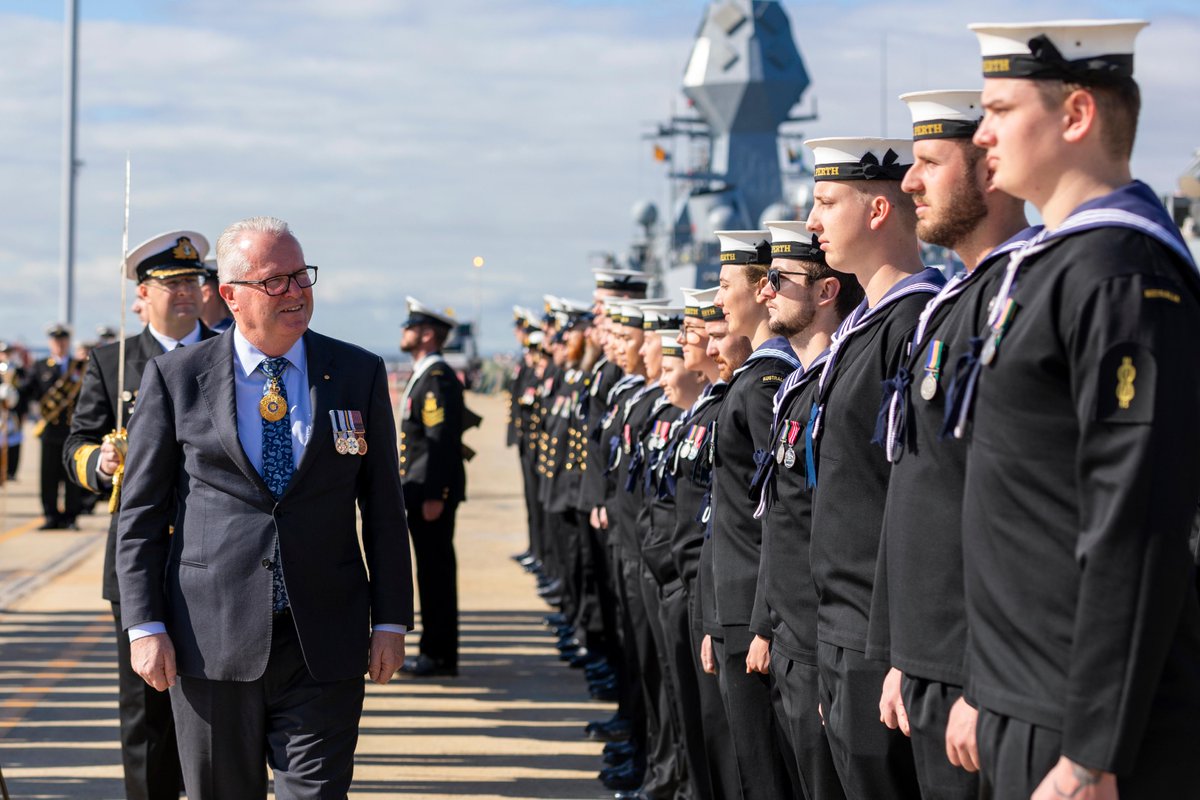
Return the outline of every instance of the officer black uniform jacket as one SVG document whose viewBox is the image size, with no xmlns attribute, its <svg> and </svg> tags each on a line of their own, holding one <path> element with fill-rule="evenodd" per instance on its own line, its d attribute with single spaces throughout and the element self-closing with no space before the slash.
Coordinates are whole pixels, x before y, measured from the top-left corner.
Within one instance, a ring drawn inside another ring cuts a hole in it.
<svg viewBox="0 0 1200 800">
<path fill-rule="evenodd" d="M 1078 208 L 1048 239 L 1049 247 L 1023 260 L 1012 295 L 1018 308 L 993 361 L 979 378 L 967 467 L 963 516 L 965 583 L 970 630 L 968 696 L 987 709 L 1062 732 L 1062 755 L 1088 767 L 1121 773 L 1130 771 L 1147 730 L 1200 743 L 1200 619 L 1187 540 L 1197 501 L 1200 466 L 1200 308 L 1195 268 L 1162 206 L 1146 185 L 1136 182 Z M 1141 230 L 1114 226 L 1131 217 Z M 1074 226 L 1088 218 L 1104 227 Z"/>
<path fill-rule="evenodd" d="M 508 417 L 506 431 L 506 445 L 511 446 L 516 446 L 520 444 L 523 430 L 520 400 L 523 394 L 525 384 L 528 382 L 528 375 L 532 370 L 523 359 L 515 369 L 507 387 L 509 395 L 507 406 Z"/>
<path fill-rule="evenodd" d="M 800 364 L 786 339 L 774 337 L 761 344 L 732 376 L 716 422 L 712 508 L 712 551 L 717 620 L 721 626 L 748 626 L 752 615 L 761 551 L 762 525 L 753 515 L 756 504 L 748 498 L 748 488 L 759 464 L 773 449 L 768 441 L 772 420 L 772 399 L 783 382 Z"/>
<path fill-rule="evenodd" d="M 585 398 L 590 378 L 589 373 L 579 369 L 567 369 L 551 403 L 547 431 L 550 438 L 549 463 L 544 503 L 550 513 L 561 513 L 576 508 L 584 453 L 578 410 L 581 396 Z"/>
<path fill-rule="evenodd" d="M 682 579 L 686 590 L 692 591 L 700 568 L 701 551 L 705 536 L 712 474 L 708 432 L 716 417 L 727 386 L 723 381 L 710 386 L 688 413 L 680 417 L 667 452 L 666 467 L 660 494 L 670 494 L 669 498 L 655 499 L 664 509 L 669 507 L 675 516 L 673 529 L 670 534 L 670 550 L 675 569 Z"/>
<path fill-rule="evenodd" d="M 514 417 L 513 421 L 515 441 L 518 451 L 522 458 L 528 457 L 533 441 L 531 426 L 537 400 L 537 371 L 535 367 L 523 363 L 512 388 L 513 408 Z"/>
<path fill-rule="evenodd" d="M 996 248 L 974 271 L 954 278 L 925 308 L 910 352 L 892 383 L 898 394 L 883 401 L 900 410 L 888 434 L 892 442 L 892 459 L 871 610 L 867 654 L 913 676 L 962 687 L 964 681 L 966 622 L 962 584 L 962 492 L 966 459 L 966 442 L 949 435 L 942 437 L 947 396 L 959 357 L 973 346 L 969 342 L 983 326 L 1010 252 L 1034 234 L 1029 228 Z M 938 381 L 937 393 L 928 401 L 921 395 L 922 383 L 931 374 Z M 932 372 L 931 352 L 941 351 L 940 367 Z"/>
<path fill-rule="evenodd" d="M 812 492 L 807 485 L 803 435 L 816 392 L 819 375 L 827 357 L 825 352 L 804 369 L 798 370 L 788 377 L 775 399 L 778 409 L 772 431 L 771 469 L 763 487 L 762 548 L 754 608 L 750 628 L 752 632 L 772 641 L 772 647 L 791 660 L 816 665 L 817 599 L 810 562 Z M 795 459 L 791 467 L 775 461 L 782 436 L 786 437 L 794 429 L 800 431 L 792 445 Z"/>
<path fill-rule="evenodd" d="M 406 497 L 457 503 L 465 499 L 465 472 L 462 448 L 464 417 L 463 387 L 453 369 L 436 354 L 437 361 L 416 378 L 409 388 L 402 412 L 400 473 L 404 486 Z"/>
<path fill-rule="evenodd" d="M 630 476 L 640 482 L 643 493 L 643 501 L 638 520 L 639 529 L 643 532 L 641 551 L 643 559 L 656 581 L 663 587 L 680 578 L 671 555 L 671 541 L 676 519 L 673 495 L 659 493 L 665 460 L 669 453 L 668 448 L 671 442 L 671 430 L 684 411 L 668 403 L 665 396 L 660 396 L 640 431 L 639 444 L 643 457 L 639 476 Z"/>
<path fill-rule="evenodd" d="M 639 558 L 645 531 L 640 525 L 639 518 L 646 500 L 640 463 L 644 462 L 644 455 L 636 449 L 637 435 L 649 418 L 663 390 L 658 384 L 650 386 L 642 384 L 635 392 L 623 394 L 620 400 L 621 410 L 612 429 L 617 440 L 610 472 L 614 480 L 615 491 L 607 507 L 610 530 L 616 532 L 621 549 L 627 558 Z M 630 481 L 632 467 L 634 480 Z"/>
<path fill-rule="evenodd" d="M 812 512 L 811 566 L 818 597 L 818 640 L 865 653 L 872 591 L 890 466 L 877 446 L 872 444 L 884 381 L 894 375 L 906 353 L 920 312 L 929 298 L 945 283 L 940 273 L 929 268 L 899 282 L 870 310 L 864 301 L 845 321 L 834 338 L 830 359 L 822 371 L 818 400 L 821 410 L 814 433 L 816 480 Z"/>
<path fill-rule="evenodd" d="M 146 326 L 141 333 L 126 339 L 124 385 L 118 388 L 119 356 L 119 343 L 113 343 L 97 347 L 92 351 L 79 394 L 69 435 L 64 446 L 63 456 L 68 477 L 79 486 L 94 493 L 100 493 L 104 488 L 98 483 L 97 470 L 103 437 L 116 430 L 118 401 L 124 403 L 123 420 L 127 427 L 136 405 L 136 397 L 146 362 L 165 351 Z M 103 598 L 112 602 L 119 602 L 115 557 L 117 514 L 111 517 L 106 547 L 102 593 Z M 201 340 L 215 337 L 215 333 L 200 323 Z"/>
<path fill-rule="evenodd" d="M 536 483 L 535 496 L 540 504 L 544 505 L 543 499 L 547 477 L 547 467 L 550 446 L 548 430 L 550 409 L 552 408 L 552 399 L 556 392 L 561 379 L 561 369 L 552 362 L 548 362 L 536 382 L 534 409 L 530 422 L 531 442 L 531 455 L 533 459 Z"/>
<path fill-rule="evenodd" d="M 605 474 L 610 454 L 607 434 L 603 429 L 603 423 L 610 407 L 607 401 L 610 392 L 623 375 L 621 368 L 605 359 L 594 365 L 583 412 L 586 435 L 584 468 L 579 490 L 578 507 L 587 512 L 606 503 L 609 495 L 609 481 Z"/>
<path fill-rule="evenodd" d="M 51 357 L 37 362 L 32 366 L 19 393 L 25 402 L 34 408 L 43 419 L 43 400 L 50 405 L 56 405 L 61 399 L 66 401 L 65 409 L 52 421 L 47 422 L 41 435 L 43 442 L 62 443 L 70 433 L 73 410 L 78 398 L 68 399 L 75 384 L 81 383 L 87 363 L 73 358 L 68 359 L 65 375 L 62 368 L 62 361 Z"/>
</svg>

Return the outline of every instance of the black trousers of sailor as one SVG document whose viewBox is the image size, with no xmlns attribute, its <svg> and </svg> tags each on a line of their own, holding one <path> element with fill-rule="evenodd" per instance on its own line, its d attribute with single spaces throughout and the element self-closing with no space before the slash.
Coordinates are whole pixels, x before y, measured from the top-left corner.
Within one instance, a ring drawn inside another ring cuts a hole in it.
<svg viewBox="0 0 1200 800">
<path fill-rule="evenodd" d="M 82 510 L 82 489 L 68 479 L 63 459 L 63 451 L 66 440 L 64 431 L 61 438 L 52 438 L 48 433 L 41 439 L 40 480 L 40 493 L 44 516 L 48 522 L 56 522 L 64 525 L 74 522 Z M 63 511 L 59 511 L 59 487 L 63 487 Z"/>
<path fill-rule="evenodd" d="M 963 687 L 904 674 L 901 684 L 901 695 L 910 722 L 911 740 L 917 774 L 923 800 L 975 800 L 979 795 L 979 776 L 950 763 L 946 754 L 945 738 L 950 709 L 963 695 Z"/>
<path fill-rule="evenodd" d="M 758 798 L 773 800 L 798 796 L 791 783 L 782 750 L 781 733 L 778 729 L 772 704 L 770 677 L 758 673 L 746 674 L 746 659 L 754 636 L 747 626 L 723 626 L 724 637 L 713 639 L 715 659 L 717 663 L 719 684 L 727 715 L 742 785 L 742 796 L 748 800 Z"/>
<path fill-rule="evenodd" d="M 276 800 L 344 800 L 350 787 L 365 689 L 362 676 L 342 681 L 318 682 L 308 672 L 290 611 L 275 616 L 268 664 L 262 677 L 253 681 L 217 681 L 180 676 L 171 691 L 188 800 L 263 800 L 267 791 L 267 764 L 272 768 Z"/>
<path fill-rule="evenodd" d="M 977 723 L 977 740 L 981 764 L 981 791 L 979 797 L 986 800 L 1027 800 L 1063 754 L 1061 731 L 1026 722 L 981 708 Z M 1138 757 L 1130 774 L 1118 776 L 1117 784 L 1119 800 L 1163 800 L 1167 798 L 1190 798 L 1196 796 L 1195 762 L 1200 745 L 1194 734 L 1169 729 L 1152 719 L 1138 750 Z"/>
<path fill-rule="evenodd" d="M 459 636 L 456 553 L 453 544 L 457 503 L 445 503 L 441 516 L 429 522 L 424 519 L 421 498 L 405 486 L 405 504 L 410 536 L 415 557 L 420 609 L 421 630 L 419 653 L 433 659 L 439 666 L 457 668 Z"/>
<path fill-rule="evenodd" d="M 879 701 L 882 684 L 890 667 L 885 663 L 867 659 L 863 653 L 818 641 L 819 694 L 825 721 L 825 732 L 847 800 L 921 800 L 910 740 L 901 732 L 887 728 L 879 719 Z"/>
<path fill-rule="evenodd" d="M 675 706 L 674 678 L 665 652 L 666 642 L 662 621 L 660 587 L 648 568 L 639 560 L 642 596 L 650 638 L 650 651 L 647 656 L 654 659 L 654 665 L 643 664 L 643 685 L 648 706 L 653 708 L 653 715 L 657 720 L 657 735 L 650 739 L 648 753 L 648 763 L 652 772 L 643 783 L 643 790 L 651 798 L 672 798 L 685 793 L 687 764 L 680 747 L 680 724 Z"/>
<path fill-rule="evenodd" d="M 816 665 L 790 659 L 773 646 L 770 657 L 770 669 L 775 690 L 772 697 L 778 722 L 783 730 L 800 786 L 801 795 L 808 800 L 844 800 L 845 796 L 839 779 L 819 712 L 819 679 Z"/>
<path fill-rule="evenodd" d="M 126 800 L 178 800 L 182 783 L 182 776 L 170 696 L 153 688 L 132 669 L 130 641 L 121 618 L 120 603 L 111 603 L 117 636 L 119 708 L 121 747 Z"/>
<path fill-rule="evenodd" d="M 686 772 L 691 789 L 690 796 L 698 800 L 712 800 L 714 796 L 704 737 L 705 733 L 700 694 L 697 653 L 693 652 L 688 597 L 682 578 L 677 578 L 660 588 L 660 621 L 664 642 L 663 655 L 668 662 L 671 674 L 676 718 L 679 728 L 679 743 L 686 761 Z"/>
</svg>

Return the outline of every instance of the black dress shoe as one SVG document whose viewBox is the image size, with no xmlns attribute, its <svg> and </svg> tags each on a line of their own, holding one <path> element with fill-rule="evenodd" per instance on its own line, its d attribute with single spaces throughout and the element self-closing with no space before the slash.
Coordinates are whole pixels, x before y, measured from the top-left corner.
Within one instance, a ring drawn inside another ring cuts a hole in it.
<svg viewBox="0 0 1200 800">
<path fill-rule="evenodd" d="M 632 734 L 632 724 L 625 720 L 619 720 L 608 725 L 603 725 L 594 729 L 587 731 L 587 738 L 596 741 L 603 741 L 607 742 L 616 741 L 624 741 L 629 740 Z"/>
<path fill-rule="evenodd" d="M 421 654 L 415 658 L 406 660 L 400 671 L 416 677 L 458 676 L 457 665 L 452 665 Z"/>
<path fill-rule="evenodd" d="M 510 556 L 512 560 L 513 560 L 519 563 L 532 558 L 532 553 L 528 550 L 524 551 L 524 552 Z"/>
<path fill-rule="evenodd" d="M 582 646 L 582 642 L 572 635 L 561 637 L 554 646 L 561 652 L 569 650 L 577 650 Z"/>
<path fill-rule="evenodd" d="M 589 735 L 595 730 L 621 724 L 629 725 L 628 721 L 617 712 L 605 720 L 593 720 L 588 722 L 585 727 L 585 734 Z"/>
<path fill-rule="evenodd" d="M 600 690 L 590 690 L 590 697 L 593 701 L 598 702 L 610 703 L 619 701 L 619 695 L 615 686 L 611 688 Z"/>
<path fill-rule="evenodd" d="M 57 518 L 47 518 L 38 529 L 43 531 L 50 530 L 60 530 L 65 527 L 63 521 Z"/>
<path fill-rule="evenodd" d="M 562 593 L 563 585 L 561 579 L 554 579 L 538 589 L 537 592 L 540 597 L 547 598 L 553 595 L 558 595 Z"/>
<path fill-rule="evenodd" d="M 609 742 L 604 745 L 603 753 L 607 762 L 610 754 L 619 757 L 620 760 L 624 760 L 630 757 L 637 752 L 637 744 L 631 740 L 617 742 Z"/>
<path fill-rule="evenodd" d="M 579 656 L 569 663 L 572 668 L 582 668 L 586 670 L 589 678 L 593 675 L 599 672 L 612 672 L 606 660 L 602 655 L 589 651 L 585 655 Z"/>
<path fill-rule="evenodd" d="M 649 800 L 648 796 L 640 788 L 630 791 L 617 791 L 614 795 L 614 800 Z"/>
<path fill-rule="evenodd" d="M 564 614 L 557 612 L 550 614 L 544 616 L 543 620 L 547 627 L 556 628 L 562 625 L 568 624 L 569 621 Z"/>
<path fill-rule="evenodd" d="M 620 768 L 609 772 L 606 777 L 602 771 L 601 781 L 606 788 L 613 791 L 629 791 L 637 789 L 641 786 L 644 770 L 632 761 Z"/>
</svg>

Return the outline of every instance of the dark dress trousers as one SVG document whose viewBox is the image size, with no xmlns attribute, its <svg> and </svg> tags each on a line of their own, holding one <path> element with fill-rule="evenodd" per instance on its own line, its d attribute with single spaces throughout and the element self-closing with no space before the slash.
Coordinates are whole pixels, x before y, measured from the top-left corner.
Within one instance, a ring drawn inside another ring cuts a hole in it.
<svg viewBox="0 0 1200 800">
<path fill-rule="evenodd" d="M 262 442 L 242 442 L 238 435 L 233 332 L 153 359 L 146 366 L 129 432 L 130 444 L 118 531 L 117 568 L 125 626 L 162 620 L 174 645 L 180 679 L 171 691 L 188 796 L 198 798 L 263 797 L 267 762 L 272 763 L 278 797 L 343 796 L 349 785 L 372 623 L 413 625 L 411 567 L 386 370 L 379 356 L 310 331 L 304 336 L 313 432 L 283 496 L 276 501 L 245 452 Z M 338 455 L 329 410 L 359 410 L 369 448 L 365 455 Z M 272 564 L 277 545 L 291 610 L 279 616 L 272 613 Z M 363 518 L 360 550 L 356 510 Z"/>
<path fill-rule="evenodd" d="M 122 619 L 115 560 L 118 514 L 111 515 L 105 553 L 102 596 L 112 603 L 117 641 L 122 754 L 127 798 L 178 798 L 181 776 L 174 724 L 169 695 L 156 691 L 131 669 L 130 644 Z M 76 405 L 70 433 L 64 446 L 63 459 L 68 478 L 80 487 L 99 495 L 106 487 L 99 485 L 97 470 L 103 437 L 116 429 L 118 403 L 124 403 L 124 423 L 127 427 L 136 405 L 137 394 L 145 364 L 164 351 L 147 326 L 140 334 L 126 338 L 124 386 L 118 387 L 119 345 L 114 343 L 93 349 Z M 217 335 L 201 324 L 201 341 Z"/>
<path fill-rule="evenodd" d="M 44 516 L 48 522 L 63 526 L 74 523 L 82 509 L 82 490 L 69 479 L 63 464 L 63 448 L 70 431 L 73 411 L 85 366 L 83 362 L 68 358 L 65 368 L 62 361 L 49 358 L 38 362 L 31 368 L 21 389 L 23 400 L 38 410 L 44 424 L 41 430 L 40 495 Z M 62 408 L 53 419 L 49 419 L 46 412 L 54 408 Z M 60 487 L 63 487 L 63 505 L 60 513 L 58 502 Z"/>
<path fill-rule="evenodd" d="M 458 505 L 465 497 L 465 472 L 462 448 L 464 409 L 463 388 L 452 368 L 439 358 L 436 362 L 416 378 L 406 393 L 405 407 L 401 409 L 400 473 L 403 481 L 405 506 L 415 555 L 422 624 L 420 652 L 445 667 L 456 668 L 458 656 L 458 612 L 456 556 L 453 544 L 455 518 Z M 445 504 L 442 513 L 436 520 L 425 521 L 421 505 L 427 500 L 441 500 Z"/>
</svg>

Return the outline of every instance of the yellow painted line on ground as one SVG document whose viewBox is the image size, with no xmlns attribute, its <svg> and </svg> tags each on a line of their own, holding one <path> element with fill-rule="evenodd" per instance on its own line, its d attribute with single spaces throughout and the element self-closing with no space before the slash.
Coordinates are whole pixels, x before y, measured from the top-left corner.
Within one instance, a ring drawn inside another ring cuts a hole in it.
<svg viewBox="0 0 1200 800">
<path fill-rule="evenodd" d="M 99 616 L 67 644 L 65 657 L 47 662 L 44 670 L 39 672 L 32 683 L 17 688 L 10 697 L 0 701 L 0 741 L 23 721 L 31 708 L 35 708 L 44 696 L 55 689 L 56 685 L 74 674 L 73 669 L 81 664 L 98 642 L 103 641 L 98 635 L 109 628 L 107 617 Z"/>
<path fill-rule="evenodd" d="M 25 523 L 0 534 L 0 543 L 20 535 L 34 530 L 44 522 L 44 517 L 37 517 Z"/>
</svg>

